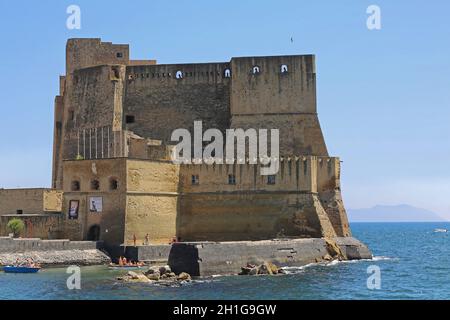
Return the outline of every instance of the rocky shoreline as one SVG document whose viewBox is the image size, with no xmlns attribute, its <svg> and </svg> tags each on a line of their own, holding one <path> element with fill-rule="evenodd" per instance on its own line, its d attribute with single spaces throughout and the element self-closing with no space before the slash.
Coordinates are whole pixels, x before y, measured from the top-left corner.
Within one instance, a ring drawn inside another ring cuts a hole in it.
<svg viewBox="0 0 450 320">
<path fill-rule="evenodd" d="M 188 273 L 184 272 L 179 273 L 178 275 L 173 272 L 168 265 L 164 266 L 153 266 L 149 267 L 147 271 L 144 272 L 128 271 L 126 275 L 115 278 L 119 281 L 129 283 L 155 283 L 159 285 L 170 286 L 179 286 L 192 280 L 191 276 Z"/>
</svg>

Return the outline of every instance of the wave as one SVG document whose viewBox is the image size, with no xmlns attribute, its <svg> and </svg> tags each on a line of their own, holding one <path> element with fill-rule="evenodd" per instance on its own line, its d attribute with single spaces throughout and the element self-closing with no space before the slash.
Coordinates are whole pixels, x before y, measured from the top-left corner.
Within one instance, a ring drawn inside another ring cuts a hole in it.
<svg viewBox="0 0 450 320">
<path fill-rule="evenodd" d="M 335 266 L 340 264 L 351 263 L 367 262 L 382 261 L 396 261 L 400 259 L 391 257 L 383 256 L 375 256 L 370 259 L 349 260 L 345 260 L 339 261 L 340 260 L 335 260 L 328 262 L 323 262 L 311 263 L 303 266 L 291 267 L 285 267 L 281 268 L 287 273 L 285 274 L 293 274 L 303 272 L 308 268 L 316 266 L 321 266 L 330 267 Z"/>
</svg>

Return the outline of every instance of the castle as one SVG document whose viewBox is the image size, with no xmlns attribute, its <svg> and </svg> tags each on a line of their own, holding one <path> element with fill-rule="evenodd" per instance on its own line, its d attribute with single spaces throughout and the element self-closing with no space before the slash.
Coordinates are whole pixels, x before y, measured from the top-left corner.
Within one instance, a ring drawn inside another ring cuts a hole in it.
<svg viewBox="0 0 450 320">
<path fill-rule="evenodd" d="M 299 238 L 344 237 L 351 235 L 341 195 L 339 158 L 329 156 L 317 115 L 315 56 L 307 55 L 232 58 L 230 62 L 189 64 L 158 64 L 153 60 L 130 60 L 129 46 L 103 42 L 99 39 L 69 39 L 66 48 L 66 75 L 60 77 L 60 91 L 55 100 L 52 189 L 36 192 L 37 209 L 23 209 L 28 190 L 0 190 L 1 233 L 7 233 L 3 225 L 13 216 L 28 215 L 35 227 L 33 236 L 87 240 L 101 240 L 113 244 L 167 243 L 175 237 L 180 241 L 229 241 L 273 239 L 279 237 Z M 222 132 L 230 128 L 280 129 L 280 165 L 278 173 L 272 176 L 260 175 L 261 164 L 174 164 L 169 157 L 172 150 L 171 132 L 179 127 L 193 131 L 194 121 L 202 121 L 204 129 L 217 128 Z M 22 201 L 5 201 L 16 197 Z M 54 205 L 45 209 L 48 202 Z"/>
</svg>

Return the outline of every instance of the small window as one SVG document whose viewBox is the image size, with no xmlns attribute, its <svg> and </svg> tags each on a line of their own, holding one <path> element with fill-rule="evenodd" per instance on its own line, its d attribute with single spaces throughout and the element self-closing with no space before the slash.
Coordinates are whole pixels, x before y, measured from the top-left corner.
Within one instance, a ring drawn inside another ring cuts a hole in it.
<svg viewBox="0 0 450 320">
<path fill-rule="evenodd" d="M 20 215 L 23 214 L 23 210 L 22 209 L 18 209 L 17 211 L 16 209 L 16 214 Z"/>
<path fill-rule="evenodd" d="M 182 79 L 183 78 L 183 74 L 182 71 L 177 71 L 176 74 L 176 79 Z"/>
<path fill-rule="evenodd" d="M 80 182 L 76 180 L 75 180 L 71 182 L 71 191 L 80 191 Z"/>
<path fill-rule="evenodd" d="M 117 190 L 118 188 L 118 180 L 114 178 L 111 178 L 110 181 L 110 190 Z"/>
<path fill-rule="evenodd" d="M 228 174 L 228 184 L 231 185 L 235 185 L 236 183 L 236 178 L 234 174 L 230 174 L 229 176 Z"/>
<path fill-rule="evenodd" d="M 283 64 L 282 66 L 281 64 L 281 73 L 283 74 L 288 72 L 288 68 L 287 65 Z"/>
<path fill-rule="evenodd" d="M 224 73 L 224 77 L 226 78 L 230 78 L 231 76 L 231 70 L 229 69 L 225 69 Z"/>
<path fill-rule="evenodd" d="M 260 73 L 260 69 L 259 66 L 254 66 L 252 69 L 252 73 L 255 74 L 259 74 Z"/>
<path fill-rule="evenodd" d="M 121 52 L 117 52 L 116 55 L 117 58 L 123 58 L 123 53 Z"/>
<path fill-rule="evenodd" d="M 126 123 L 128 124 L 135 123 L 135 116 L 133 115 L 126 115 Z"/>
<path fill-rule="evenodd" d="M 191 181 L 192 185 L 198 185 L 199 183 L 199 175 L 192 175 Z"/>
<path fill-rule="evenodd" d="M 267 184 L 272 185 L 274 185 L 276 181 L 275 176 L 276 175 L 268 175 L 267 178 Z"/>
<path fill-rule="evenodd" d="M 75 116 L 74 115 L 74 111 L 73 110 L 69 110 L 69 120 L 72 121 L 74 120 Z"/>
<path fill-rule="evenodd" d="M 99 190 L 100 188 L 100 182 L 97 180 L 92 180 L 91 183 L 91 190 Z"/>
</svg>

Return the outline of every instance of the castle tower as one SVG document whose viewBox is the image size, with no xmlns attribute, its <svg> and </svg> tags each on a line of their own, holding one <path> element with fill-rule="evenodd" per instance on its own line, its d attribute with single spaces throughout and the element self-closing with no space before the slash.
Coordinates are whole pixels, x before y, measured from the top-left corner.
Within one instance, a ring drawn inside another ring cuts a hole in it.
<svg viewBox="0 0 450 320">
<path fill-rule="evenodd" d="M 327 150 L 317 116 L 315 58 L 311 55 L 300 55 L 298 56 L 256 57 L 240 58 L 231 59 L 232 81 L 230 102 L 231 114 L 231 128 L 253 128 L 280 129 L 280 155 L 305 155 L 328 156 Z"/>
</svg>

